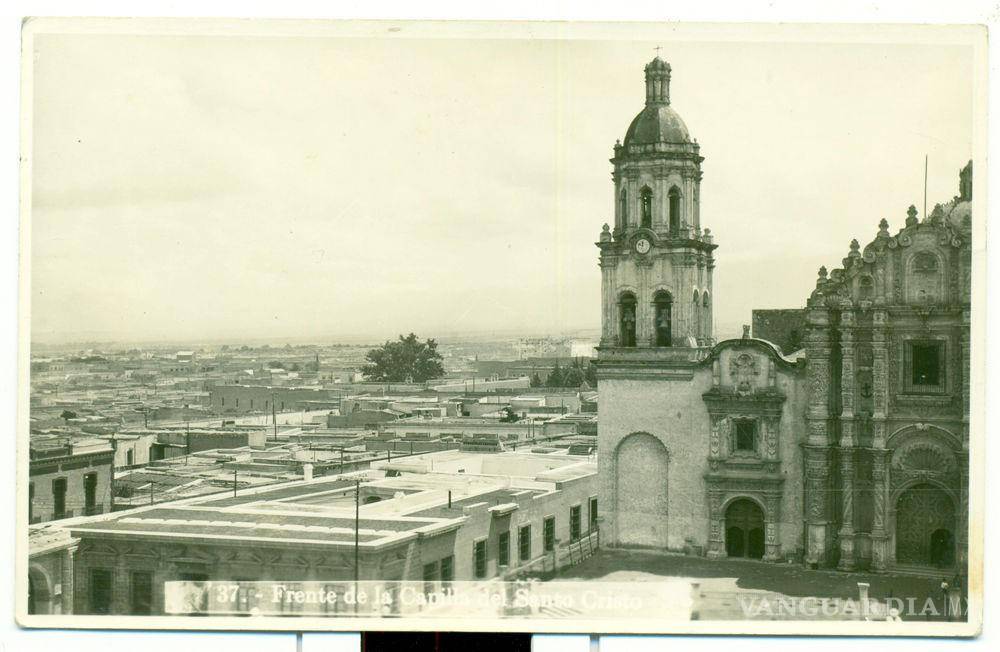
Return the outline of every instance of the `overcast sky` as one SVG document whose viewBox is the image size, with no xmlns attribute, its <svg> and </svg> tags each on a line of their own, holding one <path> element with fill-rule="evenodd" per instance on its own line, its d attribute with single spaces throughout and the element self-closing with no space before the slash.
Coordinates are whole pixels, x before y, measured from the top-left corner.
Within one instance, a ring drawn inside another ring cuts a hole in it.
<svg viewBox="0 0 1000 652">
<path fill-rule="evenodd" d="M 852 238 L 869 242 L 883 216 L 898 230 L 911 203 L 922 209 L 924 154 L 930 155 L 928 206 L 956 195 L 959 169 L 973 155 L 973 49 L 959 45 L 675 42 L 667 30 L 662 39 L 636 41 L 466 40 L 269 37 L 36 35 L 34 54 L 32 268 L 32 337 L 37 340 L 96 339 L 383 338 L 403 331 L 439 337 L 458 332 L 563 332 L 600 326 L 600 281 L 595 242 L 604 222 L 613 223 L 612 147 L 644 104 L 643 67 L 659 44 L 673 69 L 671 100 L 704 154 L 701 222 L 717 239 L 714 306 L 721 329 L 749 321 L 752 308 L 802 307 L 821 265 L 838 266 Z"/>
</svg>

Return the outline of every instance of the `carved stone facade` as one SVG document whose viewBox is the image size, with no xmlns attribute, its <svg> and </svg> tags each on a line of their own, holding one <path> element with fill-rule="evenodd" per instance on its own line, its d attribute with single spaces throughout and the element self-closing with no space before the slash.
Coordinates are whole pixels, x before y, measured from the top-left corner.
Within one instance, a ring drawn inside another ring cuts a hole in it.
<svg viewBox="0 0 1000 652">
<path fill-rule="evenodd" d="M 813 566 L 883 570 L 905 565 L 963 572 L 967 546 L 971 235 L 971 166 L 963 170 L 961 194 L 920 221 L 911 206 L 902 229 L 892 235 L 885 219 L 867 246 L 853 240 L 840 268 L 823 269 L 801 315 L 806 325 L 801 351 L 787 356 L 775 345 L 749 336 L 712 345 L 710 299 L 698 310 L 698 294 L 711 288 L 714 246 L 707 230 L 701 231 L 697 201 L 702 159 L 679 117 L 668 107 L 670 67 L 657 58 L 647 66 L 647 107 L 633 122 L 623 144 L 614 147 L 615 227 L 606 226 L 598 244 L 603 282 L 603 329 L 599 357 L 599 473 L 604 511 L 602 538 L 612 545 L 638 545 L 675 550 L 702 550 L 710 557 L 745 556 L 776 560 L 794 554 Z M 661 295 L 671 298 L 671 338 L 660 338 Z M 656 501 L 626 494 L 625 486 L 656 492 Z M 640 438 L 649 445 L 642 457 L 628 453 Z"/>
<path fill-rule="evenodd" d="M 863 248 L 853 240 L 841 267 L 829 273 L 823 267 L 807 306 L 810 315 L 807 354 L 810 380 L 809 437 L 806 469 L 810 535 L 806 560 L 816 564 L 837 564 L 841 569 L 867 568 L 885 570 L 900 566 L 938 567 L 963 571 L 967 548 L 968 424 L 971 229 L 969 200 L 960 195 L 921 221 L 911 205 L 903 228 L 892 236 L 884 219 L 873 241 Z M 971 167 L 960 174 L 971 195 Z"/>
</svg>

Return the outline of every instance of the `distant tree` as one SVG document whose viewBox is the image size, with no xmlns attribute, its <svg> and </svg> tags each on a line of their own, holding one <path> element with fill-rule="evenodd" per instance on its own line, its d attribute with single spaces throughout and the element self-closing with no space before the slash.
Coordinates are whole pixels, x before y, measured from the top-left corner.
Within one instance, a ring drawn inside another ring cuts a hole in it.
<svg viewBox="0 0 1000 652">
<path fill-rule="evenodd" d="M 267 366 L 272 369 L 285 369 L 284 363 L 280 361 L 270 361 Z"/>
<path fill-rule="evenodd" d="M 593 388 L 597 388 L 597 367 L 593 360 L 589 360 L 585 367 L 585 381 Z"/>
<path fill-rule="evenodd" d="M 530 387 L 540 387 L 544 384 L 537 372 L 531 376 L 530 381 Z"/>
<path fill-rule="evenodd" d="M 509 406 L 502 409 L 503 415 L 500 419 L 501 422 L 508 423 L 513 423 L 518 421 L 519 417 L 515 411 Z"/>
<path fill-rule="evenodd" d="M 558 362 L 557 362 L 547 378 L 545 383 L 547 387 L 560 387 L 564 386 L 563 381 L 563 372 Z"/>
<path fill-rule="evenodd" d="M 301 367 L 299 363 L 292 363 L 288 368 L 288 370 L 295 372 L 301 371 Z"/>
<path fill-rule="evenodd" d="M 68 422 L 68 420 L 77 418 L 78 414 L 73 411 L 69 410 L 65 410 L 60 414 L 60 418 L 61 418 Z"/>
<path fill-rule="evenodd" d="M 437 344 L 434 339 L 428 339 L 424 342 L 419 340 L 415 334 L 411 333 L 405 337 L 400 335 L 397 341 L 387 341 L 381 347 L 370 349 L 366 355 L 367 362 L 362 368 L 362 373 L 368 380 L 380 382 L 424 382 L 444 375 L 441 355 L 437 350 Z"/>
<path fill-rule="evenodd" d="M 583 383 L 584 377 L 584 372 L 580 367 L 574 364 L 573 366 L 569 367 L 563 372 L 562 381 L 562 387 L 577 387 Z"/>
</svg>

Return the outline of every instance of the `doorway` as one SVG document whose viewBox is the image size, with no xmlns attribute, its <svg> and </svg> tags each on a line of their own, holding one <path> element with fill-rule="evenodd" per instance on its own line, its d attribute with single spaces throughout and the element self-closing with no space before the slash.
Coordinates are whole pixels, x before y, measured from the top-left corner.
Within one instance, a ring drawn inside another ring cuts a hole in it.
<svg viewBox="0 0 1000 652">
<path fill-rule="evenodd" d="M 727 555 L 732 558 L 740 558 L 761 559 L 764 555 L 764 517 L 761 509 L 754 501 L 747 499 L 738 499 L 731 504 L 726 511 L 726 547 Z"/>
</svg>

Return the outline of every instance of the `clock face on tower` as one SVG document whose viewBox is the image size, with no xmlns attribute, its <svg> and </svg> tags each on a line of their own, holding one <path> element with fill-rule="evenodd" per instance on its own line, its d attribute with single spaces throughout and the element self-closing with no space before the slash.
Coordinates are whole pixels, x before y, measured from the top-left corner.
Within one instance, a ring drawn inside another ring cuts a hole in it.
<svg viewBox="0 0 1000 652">
<path fill-rule="evenodd" d="M 635 243 L 634 247 L 636 252 L 640 254 L 645 254 L 649 252 L 651 248 L 651 244 L 648 239 L 643 238 L 639 238 Z"/>
</svg>

